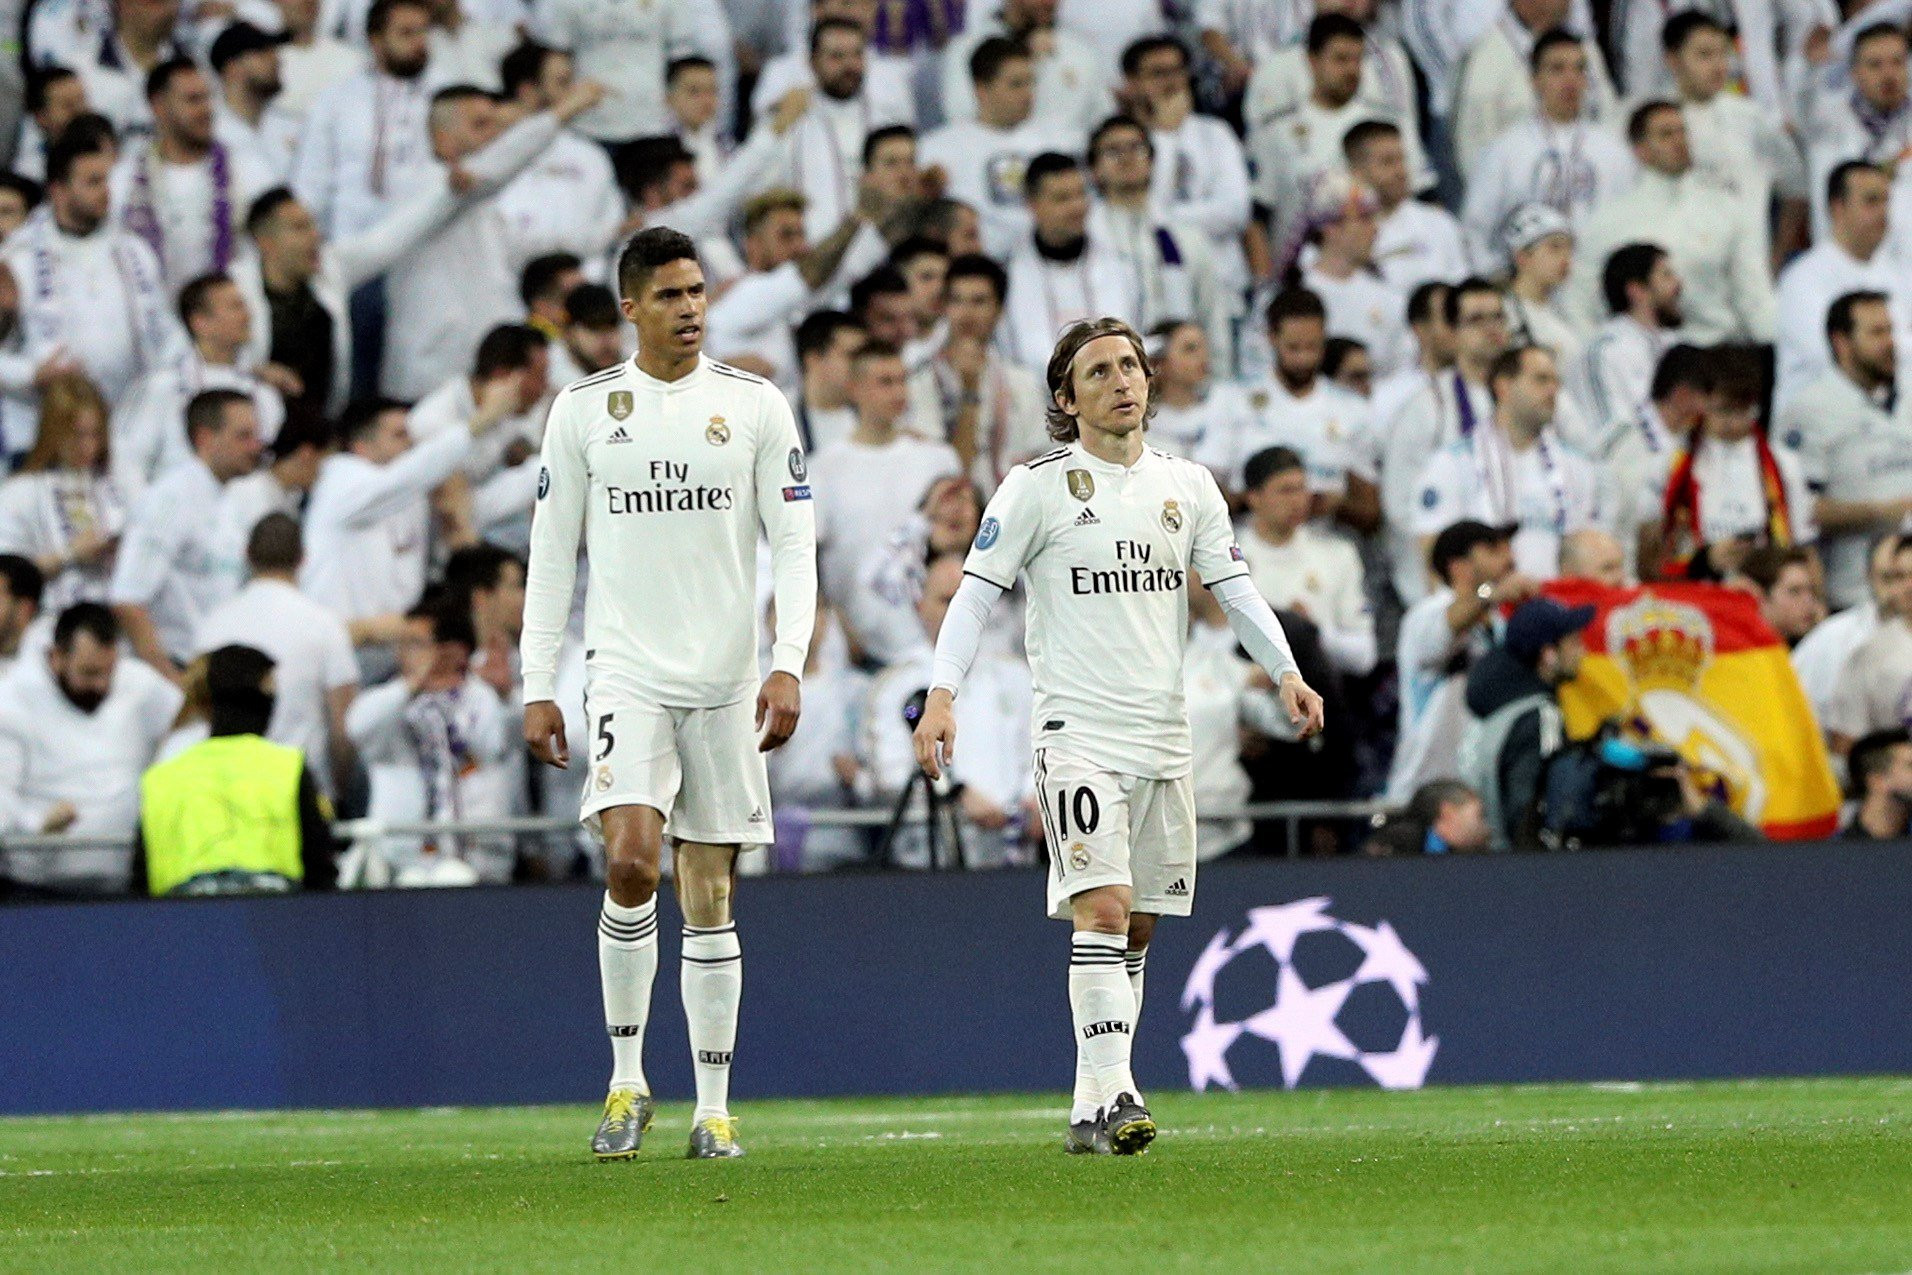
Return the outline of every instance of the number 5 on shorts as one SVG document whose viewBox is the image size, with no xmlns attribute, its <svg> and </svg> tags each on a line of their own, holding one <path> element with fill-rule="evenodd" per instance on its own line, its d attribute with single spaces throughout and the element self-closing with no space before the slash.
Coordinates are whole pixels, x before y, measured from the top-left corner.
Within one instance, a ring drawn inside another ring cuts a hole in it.
<svg viewBox="0 0 1912 1275">
<path fill-rule="evenodd" d="M 596 740 L 600 746 L 593 760 L 601 762 L 607 758 L 615 745 L 615 738 L 610 729 L 614 714 L 606 713 L 600 720 Z"/>
</svg>

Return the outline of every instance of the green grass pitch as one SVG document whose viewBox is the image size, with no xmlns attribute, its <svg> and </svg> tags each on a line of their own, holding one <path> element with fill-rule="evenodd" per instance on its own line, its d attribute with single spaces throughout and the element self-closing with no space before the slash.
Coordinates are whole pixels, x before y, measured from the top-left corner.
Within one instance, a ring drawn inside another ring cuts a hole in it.
<svg viewBox="0 0 1912 1275">
<path fill-rule="evenodd" d="M 597 1112 L 579 1107 L 0 1120 L 0 1269 L 112 1272 L 306 1269 L 695 1271 L 1025 1269 L 1260 1271 L 1904 1271 L 1912 1268 L 1912 1079 L 1629 1085 L 1156 1096 L 1163 1135 L 1143 1159 L 1076 1159 L 1060 1152 L 1063 1100 L 1050 1096 L 739 1104 L 748 1158 L 734 1162 L 685 1162 L 686 1106 L 664 1107 L 638 1161 L 599 1166 L 587 1154 Z"/>
</svg>

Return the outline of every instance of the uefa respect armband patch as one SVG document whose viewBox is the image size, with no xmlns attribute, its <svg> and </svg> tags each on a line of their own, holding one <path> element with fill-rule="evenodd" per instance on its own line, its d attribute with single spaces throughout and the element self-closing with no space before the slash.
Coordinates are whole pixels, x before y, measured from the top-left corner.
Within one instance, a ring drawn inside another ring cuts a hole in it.
<svg viewBox="0 0 1912 1275">
<path fill-rule="evenodd" d="M 788 502 L 812 499 L 812 489 L 808 484 L 792 486 L 787 486 L 782 489 L 783 499 Z"/>
<path fill-rule="evenodd" d="M 994 517 L 986 517 L 982 522 L 974 542 L 974 547 L 979 550 L 988 550 L 996 541 L 1000 532 L 1000 522 Z"/>
</svg>

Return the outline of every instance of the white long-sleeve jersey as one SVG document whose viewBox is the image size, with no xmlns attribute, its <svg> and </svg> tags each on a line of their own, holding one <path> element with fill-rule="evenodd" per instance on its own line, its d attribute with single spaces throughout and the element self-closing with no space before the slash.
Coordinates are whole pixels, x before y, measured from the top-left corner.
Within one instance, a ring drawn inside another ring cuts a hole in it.
<svg viewBox="0 0 1912 1275">
<path fill-rule="evenodd" d="M 580 544 L 589 555 L 584 643 L 594 691 L 607 686 L 668 707 L 712 707 L 736 701 L 757 682 L 757 547 L 760 528 L 770 541 L 777 627 L 771 668 L 801 678 L 814 622 L 817 587 L 814 516 L 805 458 L 788 403 L 771 383 L 705 357 L 683 378 L 662 383 L 628 361 L 565 388 L 553 404 L 544 437 L 538 503 L 533 516 L 521 654 L 526 703 L 554 700 L 558 657 L 571 607 Z"/>
</svg>

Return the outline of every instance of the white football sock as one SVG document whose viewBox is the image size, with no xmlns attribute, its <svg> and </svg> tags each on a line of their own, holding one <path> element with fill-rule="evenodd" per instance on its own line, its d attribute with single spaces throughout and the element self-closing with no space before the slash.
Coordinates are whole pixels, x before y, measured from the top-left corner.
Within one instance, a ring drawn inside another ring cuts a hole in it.
<svg viewBox="0 0 1912 1275">
<path fill-rule="evenodd" d="M 642 1065 L 644 1030 L 649 1014 L 654 979 L 657 967 L 656 896 L 636 908 L 626 908 L 613 901 L 607 892 L 601 908 L 598 945 L 602 993 L 607 1029 L 612 1043 L 614 1063 L 610 1089 L 628 1088 L 649 1092 Z"/>
<path fill-rule="evenodd" d="M 686 926 L 683 930 L 681 986 L 695 1068 L 697 1103 L 694 1120 L 728 1115 L 728 1084 L 736 1034 L 742 979 L 740 946 L 734 923 L 708 928 Z"/>
<path fill-rule="evenodd" d="M 1134 1003 L 1133 1027 L 1139 1031 L 1139 1020 L 1143 999 L 1147 948 L 1128 950 L 1125 955 L 1126 969 L 1132 992 Z"/>
<path fill-rule="evenodd" d="M 1073 935 L 1069 982 L 1070 1001 L 1078 1046 L 1092 1071 L 1099 1095 L 1096 1105 L 1103 1108 L 1123 1093 L 1138 1095 L 1130 1066 L 1135 1001 L 1125 965 L 1126 937 L 1079 931 Z"/>
<path fill-rule="evenodd" d="M 1070 1119 L 1071 1123 L 1093 1119 L 1102 1105 L 1101 1090 L 1084 1049 L 1082 1039 L 1078 1038 L 1076 1051 L 1077 1067 Z M 1125 954 L 1125 965 L 1135 1004 L 1132 1026 L 1139 1028 L 1139 1017 L 1143 994 L 1146 949 L 1130 949 Z"/>
</svg>

